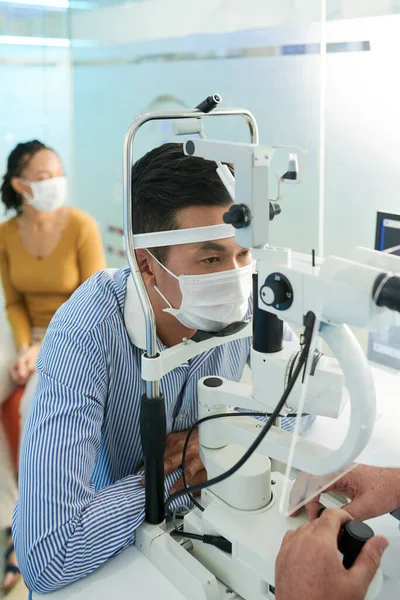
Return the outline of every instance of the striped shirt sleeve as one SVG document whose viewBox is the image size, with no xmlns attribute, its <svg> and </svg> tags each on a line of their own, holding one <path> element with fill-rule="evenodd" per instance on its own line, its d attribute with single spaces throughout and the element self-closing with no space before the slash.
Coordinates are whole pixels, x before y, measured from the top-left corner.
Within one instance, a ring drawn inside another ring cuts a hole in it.
<svg viewBox="0 0 400 600">
<path fill-rule="evenodd" d="M 39 594 L 51 592 L 88 574 L 118 552 L 134 543 L 134 533 L 144 518 L 144 490 L 140 474 L 133 474 L 97 491 L 92 481 L 93 469 L 100 450 L 101 431 L 107 394 L 107 370 L 99 347 L 91 334 L 65 325 L 62 327 L 51 326 L 43 344 L 38 364 L 39 382 L 25 431 L 21 451 L 19 500 L 14 514 L 13 531 L 19 566 L 28 587 Z M 177 472 L 166 477 L 166 493 L 181 474 Z"/>
</svg>

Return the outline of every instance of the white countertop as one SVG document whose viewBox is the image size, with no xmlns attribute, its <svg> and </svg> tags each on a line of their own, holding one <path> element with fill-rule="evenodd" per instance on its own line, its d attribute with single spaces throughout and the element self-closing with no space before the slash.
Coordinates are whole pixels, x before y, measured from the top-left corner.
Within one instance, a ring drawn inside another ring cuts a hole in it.
<svg viewBox="0 0 400 600">
<path fill-rule="evenodd" d="M 140 551 L 133 546 L 110 560 L 91 575 L 53 594 L 46 594 L 46 600 L 107 600 L 114 598 L 121 600 L 134 598 L 153 600 L 184 600 L 184 596 L 160 573 Z M 383 460 L 387 460 L 386 465 L 400 466 L 400 445 L 397 437 L 393 435 L 393 423 L 400 424 L 400 375 L 378 368 L 373 368 L 374 381 L 376 385 L 379 420 L 378 440 L 380 444 L 378 465 Z M 343 424 L 348 417 L 346 411 L 338 421 L 319 418 L 307 434 L 307 438 L 321 441 L 321 433 L 327 445 L 337 445 L 338 432 L 343 430 Z M 393 517 L 387 515 L 370 521 L 376 534 L 382 534 L 394 539 L 399 536 L 398 523 Z M 378 600 L 398 600 L 400 596 L 400 581 L 390 581 L 386 579 Z M 43 596 L 33 593 L 32 600 L 40 600 Z M 374 462 L 374 460 L 369 461 L 367 455 L 363 458 L 368 462 Z"/>
<path fill-rule="evenodd" d="M 107 562 L 92 574 L 54 593 L 44 595 L 32 594 L 32 600 L 125 600 L 139 600 L 143 599 L 150 600 L 185 600 L 184 596 L 168 581 L 136 547 L 131 547 Z"/>
<path fill-rule="evenodd" d="M 54 593 L 44 595 L 32 594 L 32 600 L 125 600 L 143 600 L 185 600 L 185 598 L 152 564 L 136 547 L 131 547 L 106 563 L 91 575 Z M 392 517 L 387 515 L 378 519 L 371 520 L 370 523 L 376 533 L 392 537 L 400 534 L 397 528 L 397 521 Z M 400 596 L 400 581 L 390 581 L 385 578 L 384 584 L 380 594 L 376 600 L 398 600 Z"/>
</svg>

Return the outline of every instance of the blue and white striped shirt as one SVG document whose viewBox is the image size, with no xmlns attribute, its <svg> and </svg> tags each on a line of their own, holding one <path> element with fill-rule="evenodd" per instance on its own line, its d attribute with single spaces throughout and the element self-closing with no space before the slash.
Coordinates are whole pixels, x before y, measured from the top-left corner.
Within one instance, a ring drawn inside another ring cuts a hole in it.
<svg viewBox="0 0 400 600">
<path fill-rule="evenodd" d="M 144 489 L 137 471 L 144 464 L 139 432 L 139 412 L 144 386 L 140 373 L 142 350 L 132 344 L 124 322 L 124 307 L 129 269 L 101 271 L 84 283 L 57 312 L 48 329 L 38 360 L 39 381 L 22 442 L 19 477 L 19 498 L 14 517 L 14 538 L 20 569 L 29 588 L 39 593 L 50 592 L 90 573 L 111 557 L 134 543 L 134 533 L 144 518 Z M 207 375 L 219 375 L 238 382 L 249 357 L 251 338 L 231 342 L 208 351 L 181 365 L 161 379 L 161 389 L 165 396 L 168 432 L 188 429 L 197 418 L 197 380 Z M 179 477 L 180 471 L 166 477 L 166 493 Z M 293 426 L 293 419 L 283 419 L 283 427 Z"/>
</svg>

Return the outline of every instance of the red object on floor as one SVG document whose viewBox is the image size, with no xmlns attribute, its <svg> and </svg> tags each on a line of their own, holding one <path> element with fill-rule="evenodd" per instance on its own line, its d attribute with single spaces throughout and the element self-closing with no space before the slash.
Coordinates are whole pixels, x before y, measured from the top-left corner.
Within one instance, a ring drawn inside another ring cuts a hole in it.
<svg viewBox="0 0 400 600">
<path fill-rule="evenodd" d="M 1 421 L 10 446 L 10 451 L 16 474 L 18 470 L 18 459 L 20 439 L 20 421 L 19 410 L 21 399 L 25 389 L 24 385 L 16 388 L 14 392 L 8 397 L 1 407 Z"/>
</svg>

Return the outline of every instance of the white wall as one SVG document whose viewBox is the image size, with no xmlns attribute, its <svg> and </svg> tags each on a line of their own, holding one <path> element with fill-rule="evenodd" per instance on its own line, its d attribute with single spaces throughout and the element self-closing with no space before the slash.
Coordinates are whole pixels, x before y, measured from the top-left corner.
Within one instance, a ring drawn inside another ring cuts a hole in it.
<svg viewBox="0 0 400 600">
<path fill-rule="evenodd" d="M 245 0 L 204 0 L 200 3 L 194 0 L 151 0 L 138 2 L 125 2 L 114 7 L 105 8 L 97 11 L 85 12 L 74 11 L 72 18 L 72 30 L 74 38 L 99 40 L 105 44 L 115 43 L 122 44 L 126 42 L 154 39 L 159 39 L 188 36 L 198 33 L 219 33 L 281 25 L 291 23 L 301 23 L 320 20 L 321 4 L 320 0 Z"/>
<path fill-rule="evenodd" d="M 0 179 L 5 170 L 7 157 L 17 143 L 36 138 L 55 148 L 62 158 L 68 172 L 71 172 L 72 159 L 71 154 L 71 76 L 70 53 L 68 48 L 25 45 L 21 43 L 9 46 L 3 36 L 50 37 L 66 38 L 68 34 L 68 13 L 24 6 L 20 4 L 14 5 L 0 2 L 0 174 Z M 0 204 L 0 221 L 5 217 Z"/>
<path fill-rule="evenodd" d="M 399 85 L 396 73 L 398 69 L 400 16 L 347 21 L 346 26 L 359 39 L 370 40 L 371 51 L 346 54 L 332 54 L 327 59 L 326 121 L 326 135 L 325 236 L 325 254 L 335 254 L 348 255 L 352 247 L 361 245 L 374 248 L 376 211 L 400 212 L 400 172 L 398 162 L 400 148 Z M 348 35 L 338 22 L 334 27 L 344 35 Z"/>
<path fill-rule="evenodd" d="M 398 11 L 400 0 L 327 0 L 327 43 L 345 43 L 341 51 L 328 53 L 325 66 L 326 90 L 322 121 L 320 113 L 322 63 L 318 51 L 301 54 L 301 46 L 320 42 L 322 29 L 319 21 L 322 2 L 299 0 L 204 0 L 201 6 L 188 0 L 153 0 L 131 3 L 72 16 L 73 38 L 91 38 L 101 43 L 97 48 L 73 49 L 77 199 L 103 223 L 105 240 L 119 250 L 122 242 L 104 231 L 107 225 L 121 226 L 122 221 L 122 148 L 124 133 L 136 114 L 152 108 L 191 107 L 210 92 L 219 91 L 223 96 L 225 105 L 243 105 L 253 111 L 259 123 L 262 142 L 269 144 L 295 144 L 309 148 L 304 185 L 286 189 L 282 215 L 271 226 L 271 242 L 309 252 L 313 246 L 323 254 L 338 253 L 346 256 L 354 245 L 373 246 L 376 211 L 382 209 L 399 211 L 398 193 L 399 179 L 397 164 L 399 130 L 397 70 L 399 16 L 371 17 Z M 170 137 L 170 131 L 153 126 L 139 140 L 138 155 Z M 218 130 L 219 137 L 245 139 L 235 123 Z M 370 43 L 368 51 L 344 47 L 349 41 Z M 291 56 L 282 54 L 283 45 L 300 45 Z M 320 195 L 321 157 L 326 178 Z M 124 259 L 109 258 L 113 264 L 122 264 Z M 325 128 L 325 137 L 321 138 L 320 120 Z"/>
<path fill-rule="evenodd" d="M 0 180 L 5 170 L 8 155 L 17 143 L 36 138 L 55 148 L 60 155 L 68 173 L 71 173 L 72 164 L 71 129 L 72 102 L 71 83 L 71 69 L 68 50 L 63 48 L 37 48 L 17 46 L 1 46 L 1 37 L 0 40 Z M 0 209 L 0 221 L 5 219 L 1 204 Z"/>
<path fill-rule="evenodd" d="M 389 15 L 400 11 L 400 0 L 233 0 L 202 0 L 201 4 L 194 0 L 145 0 L 130 2 L 120 2 L 116 0 L 115 5 L 93 11 L 72 11 L 72 30 L 74 38 L 99 40 L 105 44 L 122 44 L 126 42 L 186 36 L 198 33 L 221 33 L 241 30 L 319 22 L 323 13 L 323 6 L 326 2 L 326 16 L 328 20 Z"/>
<path fill-rule="evenodd" d="M 74 70 L 75 152 L 77 196 L 87 210 L 94 212 L 105 229 L 107 225 L 121 226 L 122 222 L 122 151 L 124 135 L 131 121 L 141 112 L 154 108 L 162 109 L 180 106 L 194 107 L 205 97 L 216 90 L 222 94 L 225 106 L 245 106 L 254 112 L 259 124 L 261 140 L 267 144 L 294 144 L 309 148 L 306 178 L 303 185 L 294 187 L 288 186 L 282 215 L 273 223 L 271 243 L 295 245 L 298 250 L 311 250 L 318 242 L 319 83 L 320 61 L 318 53 L 307 56 L 258 55 L 252 49 L 280 49 L 281 45 L 318 41 L 319 27 L 299 26 L 295 28 L 271 28 L 254 31 L 239 31 L 220 34 L 206 34 L 158 40 L 142 40 L 110 47 L 74 50 Z M 170 127 L 148 126 L 135 144 L 136 158 L 152 147 L 172 138 Z M 245 128 L 231 120 L 211 129 L 213 136 L 239 141 L 248 139 Z M 283 152 L 273 169 L 283 173 L 287 166 L 287 152 Z M 122 245 L 120 240 L 105 233 L 106 243 Z M 276 179 L 273 171 L 271 193 L 276 194 Z"/>
</svg>

